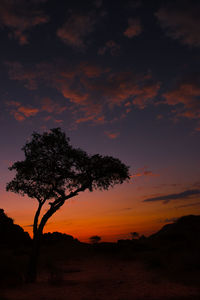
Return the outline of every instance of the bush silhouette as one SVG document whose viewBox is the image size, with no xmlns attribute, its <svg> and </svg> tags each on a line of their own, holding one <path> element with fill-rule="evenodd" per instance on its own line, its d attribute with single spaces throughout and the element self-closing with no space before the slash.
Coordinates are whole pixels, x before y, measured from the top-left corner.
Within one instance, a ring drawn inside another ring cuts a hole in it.
<svg viewBox="0 0 200 300">
<path fill-rule="evenodd" d="M 10 245 L 22 244 L 29 243 L 31 240 L 29 234 L 26 232 L 24 232 L 23 228 L 18 225 L 14 224 L 13 219 L 9 218 L 5 213 L 3 209 L 0 209 L 0 238 L 1 244 Z"/>
<path fill-rule="evenodd" d="M 101 237 L 97 235 L 93 235 L 95 236 L 91 236 L 89 239 L 92 244 L 96 244 L 100 242 L 101 241 Z"/>
</svg>

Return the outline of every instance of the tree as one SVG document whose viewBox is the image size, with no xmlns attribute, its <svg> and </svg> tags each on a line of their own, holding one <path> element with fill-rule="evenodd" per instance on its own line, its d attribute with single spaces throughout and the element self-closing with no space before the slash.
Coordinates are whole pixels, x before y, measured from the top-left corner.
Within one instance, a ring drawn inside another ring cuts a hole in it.
<svg viewBox="0 0 200 300">
<path fill-rule="evenodd" d="M 95 236 L 91 236 L 89 239 L 92 244 L 96 244 L 101 241 L 101 237 L 97 235 L 93 235 Z"/>
<path fill-rule="evenodd" d="M 76 196 L 81 192 L 88 190 L 92 192 L 94 190 L 106 190 L 116 184 L 121 184 L 130 178 L 129 173 L 129 168 L 118 159 L 108 156 L 102 156 L 98 154 L 94 155 L 89 155 L 84 151 L 78 148 L 73 148 L 70 144 L 70 140 L 60 128 L 55 128 L 41 134 L 34 132 L 31 140 L 26 142 L 22 149 L 25 155 L 25 159 L 14 163 L 8 170 L 15 170 L 16 174 L 13 180 L 8 183 L 6 189 L 10 191 L 36 199 L 38 203 L 38 207 L 35 214 L 33 226 L 33 245 L 27 277 L 27 282 L 35 282 L 37 275 L 37 266 L 39 251 L 39 245 L 44 226 L 52 215 L 69 199 Z M 48 210 L 42 213 L 42 209 L 46 203 Z"/>
<path fill-rule="evenodd" d="M 139 238 L 139 233 L 137 232 L 130 232 L 132 239 Z"/>
</svg>

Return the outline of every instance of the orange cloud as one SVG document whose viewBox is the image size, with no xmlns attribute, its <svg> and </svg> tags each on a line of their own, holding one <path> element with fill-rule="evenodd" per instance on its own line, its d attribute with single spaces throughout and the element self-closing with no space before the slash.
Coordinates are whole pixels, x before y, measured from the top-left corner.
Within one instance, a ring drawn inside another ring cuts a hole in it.
<svg viewBox="0 0 200 300">
<path fill-rule="evenodd" d="M 141 24 L 139 19 L 137 18 L 138 19 L 129 18 L 128 21 L 129 26 L 128 27 L 124 32 L 124 35 L 129 38 L 132 38 L 141 34 L 142 30 Z"/>
<path fill-rule="evenodd" d="M 37 2 L 41 1 L 28 1 L 22 0 L 18 1 L 12 0 L 1 0 L 0 5 L 0 23 L 2 27 L 9 28 L 10 32 L 9 36 L 18 40 L 19 44 L 23 45 L 28 43 L 27 35 L 27 31 L 40 24 L 47 23 L 49 19 L 42 11 L 37 9 Z"/>
<path fill-rule="evenodd" d="M 127 72 L 112 72 L 110 69 L 101 67 L 97 65 L 85 62 L 74 66 L 70 66 L 64 62 L 54 64 L 50 63 L 38 64 L 32 69 L 23 66 L 19 63 L 7 63 L 10 78 L 15 80 L 22 81 L 25 87 L 29 89 L 37 88 L 41 83 L 47 87 L 56 88 L 68 102 L 68 107 L 73 113 L 76 123 L 91 121 L 95 123 L 101 123 L 105 122 L 105 111 L 111 110 L 116 106 L 122 106 L 124 110 L 121 115 L 125 117 L 133 105 L 142 109 L 152 102 L 159 90 L 161 84 L 154 81 L 151 75 L 137 74 L 131 71 Z M 63 112 L 67 106 L 60 106 L 47 98 L 43 100 L 41 109 L 50 113 L 54 111 L 56 113 Z"/>
<path fill-rule="evenodd" d="M 181 41 L 181 43 L 191 46 L 200 46 L 200 17 L 199 19 L 200 11 L 200 4 L 194 1 L 193 0 L 192 4 L 190 0 L 183 0 L 179 1 L 173 1 L 166 4 L 160 8 L 156 14 L 157 17 L 160 22 L 162 27 L 167 30 L 167 34 L 174 39 L 177 39 Z"/>
<path fill-rule="evenodd" d="M 21 122 L 22 121 L 29 117 L 34 116 L 39 112 L 39 109 L 31 107 L 26 107 L 22 105 L 18 102 L 12 101 L 10 101 L 6 103 L 10 107 L 12 107 L 10 111 L 10 114 L 13 115 L 16 120 Z"/>
<path fill-rule="evenodd" d="M 18 112 L 22 114 L 26 117 L 28 117 L 33 116 L 37 114 L 39 110 L 36 108 L 21 106 L 18 107 Z"/>
<path fill-rule="evenodd" d="M 11 114 L 15 116 L 14 117 L 17 121 L 21 121 L 20 122 L 25 120 L 25 116 L 21 114 L 17 111 L 11 111 Z"/>
</svg>

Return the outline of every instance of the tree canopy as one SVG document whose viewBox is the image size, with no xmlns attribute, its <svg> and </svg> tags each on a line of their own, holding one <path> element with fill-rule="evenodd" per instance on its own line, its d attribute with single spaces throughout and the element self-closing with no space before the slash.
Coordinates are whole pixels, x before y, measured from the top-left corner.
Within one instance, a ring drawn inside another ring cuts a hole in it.
<svg viewBox="0 0 200 300">
<path fill-rule="evenodd" d="M 17 171 L 13 180 L 7 184 L 7 190 L 23 195 L 27 195 L 31 198 L 36 198 L 42 206 L 48 200 L 51 207 L 52 213 L 56 210 L 68 199 L 77 195 L 78 193 L 87 189 L 91 191 L 96 190 L 106 190 L 116 184 L 120 184 L 129 178 L 129 168 L 118 159 L 110 156 L 103 156 L 99 154 L 91 155 L 80 149 L 72 147 L 69 139 L 60 128 L 56 128 L 42 134 L 34 132 L 30 141 L 28 141 L 22 149 L 25 155 L 25 159 L 14 163 L 9 169 Z"/>
</svg>

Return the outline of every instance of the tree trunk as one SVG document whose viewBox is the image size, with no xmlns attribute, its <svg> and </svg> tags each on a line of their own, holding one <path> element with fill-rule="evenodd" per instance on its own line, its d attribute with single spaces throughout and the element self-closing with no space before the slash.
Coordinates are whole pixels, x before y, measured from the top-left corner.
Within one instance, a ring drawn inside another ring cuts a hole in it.
<svg viewBox="0 0 200 300">
<path fill-rule="evenodd" d="M 26 277 L 26 282 L 28 283 L 32 283 L 36 282 L 37 278 L 38 264 L 39 254 L 40 242 L 41 234 L 37 233 L 33 238 L 33 242 L 31 251 L 29 259 L 28 267 Z"/>
</svg>

